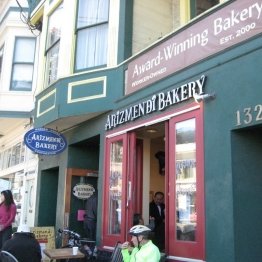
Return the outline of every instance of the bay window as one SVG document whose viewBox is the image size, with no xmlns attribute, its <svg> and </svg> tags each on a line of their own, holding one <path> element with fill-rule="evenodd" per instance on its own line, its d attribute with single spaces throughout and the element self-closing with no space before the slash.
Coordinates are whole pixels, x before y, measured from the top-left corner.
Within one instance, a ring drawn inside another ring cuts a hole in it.
<svg viewBox="0 0 262 262">
<path fill-rule="evenodd" d="M 101 66 L 107 64 L 108 29 L 109 0 L 79 0 L 78 5 L 78 10 L 76 30 L 77 30 L 76 35 L 76 49 L 75 70 L 81 70 L 93 67 Z"/>
<path fill-rule="evenodd" d="M 58 69 L 59 51 L 60 47 L 61 27 L 64 18 L 63 17 L 63 3 L 58 6 L 58 8 L 50 15 L 49 20 L 47 37 L 46 52 L 46 85 L 48 86 L 55 82 L 57 80 L 58 74 L 57 75 Z"/>
</svg>

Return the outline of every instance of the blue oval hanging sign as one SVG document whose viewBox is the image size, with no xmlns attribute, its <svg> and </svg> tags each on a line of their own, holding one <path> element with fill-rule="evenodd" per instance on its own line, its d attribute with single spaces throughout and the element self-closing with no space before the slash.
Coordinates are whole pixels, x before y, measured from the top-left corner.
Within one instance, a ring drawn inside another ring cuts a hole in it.
<svg viewBox="0 0 262 262">
<path fill-rule="evenodd" d="M 34 152 L 38 154 L 47 155 L 55 155 L 60 153 L 66 149 L 67 143 L 65 137 L 61 134 L 57 132 L 54 130 L 46 128 L 35 128 L 30 130 L 26 133 L 24 137 L 24 141 L 27 147 Z"/>
</svg>

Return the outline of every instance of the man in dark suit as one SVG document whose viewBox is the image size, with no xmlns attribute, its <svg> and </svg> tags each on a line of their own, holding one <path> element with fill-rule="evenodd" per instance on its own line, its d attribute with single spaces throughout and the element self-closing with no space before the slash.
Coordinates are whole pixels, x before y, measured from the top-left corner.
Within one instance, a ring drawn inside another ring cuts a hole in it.
<svg viewBox="0 0 262 262">
<path fill-rule="evenodd" d="M 154 218 L 155 224 L 154 232 L 155 234 L 154 239 L 155 237 L 154 243 L 159 247 L 160 251 L 164 251 L 165 247 L 165 210 L 164 197 L 164 193 L 162 192 L 157 192 L 154 194 L 154 198 L 152 202 L 150 202 L 149 209 L 149 217 Z"/>
<path fill-rule="evenodd" d="M 96 240 L 96 234 L 97 216 L 97 194 L 96 189 L 91 196 L 87 199 L 85 205 L 86 213 L 84 219 L 84 227 L 86 231 L 87 238 L 88 238 L 91 240 Z"/>
</svg>

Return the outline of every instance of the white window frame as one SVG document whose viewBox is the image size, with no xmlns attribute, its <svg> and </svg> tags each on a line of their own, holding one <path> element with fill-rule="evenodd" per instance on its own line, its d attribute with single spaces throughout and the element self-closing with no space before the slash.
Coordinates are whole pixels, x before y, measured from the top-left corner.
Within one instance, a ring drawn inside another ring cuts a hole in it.
<svg viewBox="0 0 262 262">
<path fill-rule="evenodd" d="M 10 90 L 13 91 L 32 91 L 33 72 L 34 68 L 34 63 L 35 51 L 36 41 L 34 37 L 16 37 L 15 40 L 14 52 L 12 66 L 12 73 L 11 77 Z M 32 45 L 25 43 L 32 40 L 33 48 L 31 48 L 31 46 Z M 22 50 L 26 49 L 26 53 Z M 22 42 L 22 47 L 21 45 Z M 22 58 L 21 56 L 22 53 Z"/>
<path fill-rule="evenodd" d="M 58 69 L 59 53 L 60 49 L 61 31 L 61 26 L 63 22 L 64 18 L 63 17 L 63 1 L 52 13 L 49 17 L 48 25 L 47 38 L 45 56 L 46 54 L 46 60 L 45 79 L 46 87 L 51 85 L 57 80 L 58 76 Z"/>
<path fill-rule="evenodd" d="M 4 50 L 4 46 L 3 44 L 0 48 L 0 81 L 1 79 L 2 70 L 3 66 L 3 62 Z"/>
</svg>

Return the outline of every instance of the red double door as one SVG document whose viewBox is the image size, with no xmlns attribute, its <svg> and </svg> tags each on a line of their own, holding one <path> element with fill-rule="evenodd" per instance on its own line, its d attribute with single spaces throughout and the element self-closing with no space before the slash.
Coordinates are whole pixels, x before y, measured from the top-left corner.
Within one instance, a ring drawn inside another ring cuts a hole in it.
<svg viewBox="0 0 262 262">
<path fill-rule="evenodd" d="M 164 187 L 166 210 L 165 232 L 166 230 L 165 251 L 171 258 L 177 259 L 184 257 L 202 260 L 205 256 L 204 233 L 204 176 L 203 167 L 204 163 L 203 154 L 203 128 L 202 113 L 200 108 L 193 110 L 189 110 L 185 113 L 178 114 L 166 120 L 160 124 L 164 129 L 165 166 Z M 132 225 L 132 218 L 134 213 L 140 211 L 143 215 L 143 207 L 148 203 L 143 203 L 150 191 L 150 185 L 147 184 L 149 180 L 144 178 L 143 172 L 145 159 L 150 152 L 146 151 L 144 144 L 148 137 L 136 137 L 140 133 L 138 129 L 134 129 L 128 132 L 123 131 L 122 134 L 115 135 L 112 133 L 106 137 L 105 150 L 105 162 L 103 207 L 102 226 L 103 224 L 102 243 L 105 246 L 114 246 L 117 241 L 123 242 L 129 239 L 128 230 Z M 158 128 L 159 127 L 156 123 L 153 127 Z"/>
</svg>

